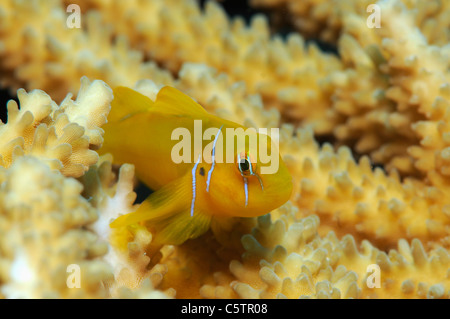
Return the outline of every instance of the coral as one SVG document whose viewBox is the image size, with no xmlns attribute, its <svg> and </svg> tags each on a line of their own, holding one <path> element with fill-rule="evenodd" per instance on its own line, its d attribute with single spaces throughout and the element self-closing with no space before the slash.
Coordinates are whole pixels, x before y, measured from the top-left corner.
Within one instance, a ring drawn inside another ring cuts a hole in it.
<svg viewBox="0 0 450 319">
<path fill-rule="evenodd" d="M 157 265 L 147 274 L 146 268 L 149 262 L 144 249 L 151 240 L 151 235 L 144 229 L 137 229 L 131 234 L 110 234 L 109 221 L 121 214 L 132 211 L 135 194 L 132 189 L 134 173 L 133 165 L 125 165 L 121 167 L 119 179 L 115 184 L 110 160 L 102 158 L 97 167 L 98 154 L 89 148 L 99 148 L 103 141 L 103 130 L 99 127 L 106 122 L 112 98 L 111 89 L 103 82 L 98 80 L 91 82 L 84 77 L 76 100 L 72 101 L 70 93 L 58 106 L 45 92 L 38 90 L 27 93 L 22 89 L 17 92 L 21 108 L 13 101 L 8 102 L 8 122 L 0 127 L 3 144 L 1 149 L 2 163 L 0 178 L 0 213 L 2 232 L 0 243 L 0 274 L 1 294 L 8 298 L 60 298 L 121 297 L 158 298 L 174 296 L 173 289 L 166 293 L 153 289 L 166 271 L 163 265 Z M 108 244 L 114 236 L 126 236 L 135 238 L 125 249 Z M 75 288 L 69 284 L 71 271 L 78 271 L 81 278 Z M 79 181 L 68 177 L 81 177 Z"/>
<path fill-rule="evenodd" d="M 242 18 L 229 23 L 222 9 L 213 2 L 207 2 L 205 14 L 200 13 L 194 1 L 145 1 L 138 4 L 134 1 L 119 2 L 89 1 L 80 2 L 82 8 L 92 6 L 95 10 L 91 10 L 86 14 L 87 30 L 62 28 L 56 26 L 65 24 L 65 17 L 56 1 L 37 5 L 38 16 L 52 15 L 56 17 L 50 21 L 49 32 L 35 17 L 7 15 L 9 10 L 29 12 L 31 8 L 22 8 L 23 4 L 10 0 L 10 5 L 3 9 L 7 18 L 0 27 L 5 49 L 0 56 L 4 62 L 0 67 L 6 74 L 14 70 L 21 76 L 4 79 L 16 82 L 21 79 L 33 87 L 48 91 L 56 81 L 60 90 L 52 95 L 61 97 L 68 91 L 75 91 L 77 83 L 66 83 L 68 79 L 78 78 L 83 75 L 104 80 L 113 87 L 120 84 L 131 86 L 138 80 L 148 78 L 163 84 L 172 84 L 171 76 L 151 63 L 142 63 L 143 57 L 141 53 L 129 49 L 127 44 L 143 52 L 157 62 L 173 72 L 177 72 L 184 62 L 201 62 L 229 74 L 233 81 L 245 80 L 251 93 L 260 93 L 266 104 L 288 110 L 289 116 L 309 122 L 314 121 L 318 131 L 326 133 L 332 129 L 334 118 L 321 119 L 326 110 L 330 92 L 320 89 L 321 78 L 330 70 L 340 70 L 340 62 L 332 55 L 323 54 L 313 43 L 306 47 L 302 38 L 294 34 L 286 44 L 280 38 L 270 39 L 266 20 L 262 17 L 255 17 L 250 28 L 245 26 Z M 21 51 L 32 52 L 46 52 L 40 57 L 37 53 L 23 71 L 21 60 L 11 57 L 18 49 L 8 52 L 10 42 L 24 34 L 32 40 L 22 44 Z M 117 39 L 112 45 L 108 39 L 117 34 Z M 193 50 L 192 43 L 204 46 Z M 30 29 L 36 34 L 27 35 Z M 13 27 L 18 22 L 21 28 Z M 134 35 L 126 38 L 122 34 Z M 102 25 L 109 22 L 109 28 Z M 158 30 L 166 30 L 164 35 Z M 313 103 L 316 108 L 308 108 Z"/>
<path fill-rule="evenodd" d="M 333 131 L 335 137 L 347 144 L 352 144 L 357 152 L 363 154 L 370 153 L 374 162 L 383 163 L 388 170 L 395 168 L 403 174 L 422 174 L 431 170 L 435 164 L 445 162 L 445 158 L 435 158 L 434 152 L 441 152 L 446 146 L 440 122 L 448 105 L 449 57 L 447 44 L 450 38 L 448 25 L 450 9 L 446 1 L 395 1 L 378 3 L 381 28 L 371 28 L 367 27 L 369 1 L 283 1 L 267 1 L 253 0 L 254 6 L 287 8 L 292 16 L 293 24 L 307 36 L 318 36 L 328 42 L 335 42 L 342 60 L 342 70 L 329 72 L 324 87 L 333 87 L 331 98 L 334 117 L 342 118 Z M 438 26 L 442 32 L 431 32 L 433 28 Z M 438 135 L 432 141 L 431 135 Z"/>
<path fill-rule="evenodd" d="M 92 147 L 100 147 L 103 141 L 101 125 L 105 123 L 109 111 L 112 98 L 112 91 L 106 84 L 101 81 L 90 82 L 86 77 L 81 79 L 82 84 L 77 98 L 74 102 L 69 94 L 59 106 L 44 92 L 40 90 L 35 90 L 29 93 L 22 89 L 18 90 L 18 97 L 20 105 L 20 111 L 16 102 L 12 100 L 8 103 L 8 120 L 6 124 L 0 123 L 0 165 L 7 168 L 19 157 L 25 154 L 35 156 L 47 162 L 52 169 L 60 170 L 64 175 L 77 177 L 82 175 L 89 167 L 97 161 L 98 157 L 97 153 L 91 150 Z"/>
<path fill-rule="evenodd" d="M 57 171 L 51 171 L 49 167 L 36 158 L 28 156 L 23 156 L 15 161 L 8 170 L 3 169 L 1 178 L 0 201 L 1 234 L 0 238 L 1 282 L 1 294 L 8 298 L 62 298 L 107 297 L 102 286 L 102 281 L 110 279 L 112 275 L 110 267 L 97 258 L 107 252 L 107 245 L 98 241 L 95 234 L 82 228 L 97 219 L 97 211 L 89 205 L 88 201 L 81 196 L 82 185 L 74 179 L 66 178 Z M 72 271 L 71 264 L 79 268 L 80 278 L 79 288 L 69 286 L 69 276 Z"/>
<path fill-rule="evenodd" d="M 109 225 L 110 221 L 116 218 L 121 214 L 129 213 L 136 209 L 134 202 L 137 194 L 133 191 L 134 173 L 134 166 L 127 164 L 121 166 L 117 183 L 112 168 L 112 157 L 103 155 L 97 165 L 92 166 L 88 172 L 80 179 L 85 187 L 83 195 L 90 199 L 91 206 L 97 209 L 99 217 L 95 222 L 89 225 L 89 230 L 98 235 L 100 240 L 108 244 L 108 251 L 102 258 L 111 268 L 115 279 L 106 284 L 111 297 L 165 298 L 175 295 L 173 289 L 167 290 L 165 294 L 153 288 L 158 286 L 167 270 L 165 265 L 161 264 L 154 265 L 149 271 L 147 267 L 150 263 L 150 259 L 145 250 L 150 243 L 152 237 L 148 230 L 142 226 L 138 226 L 131 230 L 123 229 L 112 231 Z"/>
<path fill-rule="evenodd" d="M 373 8 L 368 9 L 368 5 L 377 3 L 372 1 L 350 0 L 341 1 L 337 0 L 328 1 L 320 0 L 292 1 L 286 0 L 251 0 L 251 5 L 255 7 L 266 9 L 271 9 L 270 14 L 279 16 L 275 18 L 288 22 L 306 37 L 317 37 L 326 42 L 335 42 L 339 35 L 350 30 L 356 34 L 360 35 L 365 29 L 352 28 L 355 26 L 354 21 L 363 19 L 365 22 L 373 12 Z M 402 3 L 410 10 L 416 24 L 427 39 L 430 44 L 441 45 L 447 44 L 450 37 L 449 28 L 449 3 L 445 1 L 434 0 L 425 2 L 416 0 L 402 0 Z M 437 29 L 444 32 L 432 32 Z M 364 39 L 360 39 L 366 41 L 372 37 Z"/>
<path fill-rule="evenodd" d="M 215 285 L 204 285 L 200 292 L 206 298 L 339 298 L 404 298 L 409 297 L 448 298 L 450 283 L 447 273 L 450 265 L 450 254 L 443 248 L 434 249 L 428 256 L 419 240 L 412 240 L 411 248 L 405 240 L 399 241 L 399 251 L 393 250 L 387 254 L 377 249 L 367 241 L 363 241 L 359 251 L 353 237 L 348 235 L 339 240 L 332 231 L 326 237 L 320 237 L 317 233 L 319 219 L 315 216 L 299 219 L 295 217 L 296 210 L 287 205 L 272 213 L 281 217 L 272 222 L 269 215 L 259 217 L 257 225 L 250 234 L 242 236 L 242 244 L 245 250 L 241 260 L 233 260 L 230 264 L 231 277 L 221 273 L 214 274 L 216 281 Z M 371 287 L 366 283 L 371 280 L 372 271 L 367 267 L 377 265 L 382 273 L 379 287 Z M 421 273 L 421 277 L 416 276 L 417 271 Z M 426 278 L 425 282 L 420 278 Z"/>
<path fill-rule="evenodd" d="M 410 239 L 417 238 L 427 240 L 447 242 L 450 233 L 447 210 L 449 204 L 445 189 L 432 186 L 411 178 L 401 182 L 395 171 L 388 175 L 379 168 L 373 170 L 368 157 L 362 157 L 357 164 L 354 160 L 349 149 L 341 146 L 336 153 L 328 143 L 319 148 L 310 130 L 298 130 L 294 139 L 291 127 L 285 127 L 280 134 L 280 149 L 286 158 L 286 164 L 291 167 L 298 188 L 295 200 L 302 212 L 319 214 L 322 222 L 340 235 L 351 233 L 357 238 L 367 239 L 384 248 L 392 248 L 400 238 Z"/>
<path fill-rule="evenodd" d="M 372 159 L 376 162 L 385 164 L 388 170 L 395 168 L 404 173 L 411 173 L 414 169 L 423 175 L 434 170 L 441 174 L 445 172 L 435 165 L 445 165 L 445 154 L 440 156 L 433 154 L 445 150 L 445 112 L 450 97 L 448 87 L 450 76 L 447 66 L 450 62 L 448 47 L 439 47 L 428 44 L 423 35 L 416 27 L 413 18 L 401 3 L 382 3 L 381 8 L 383 15 L 383 27 L 374 31 L 378 40 L 370 45 L 356 42 L 354 38 L 341 37 L 344 57 L 356 66 L 356 74 L 346 70 L 347 79 L 341 80 L 347 87 L 339 85 L 341 89 L 335 105 L 342 105 L 335 109 L 351 116 L 345 124 L 337 127 L 336 136 L 342 140 L 362 135 L 355 148 L 360 152 L 371 152 Z M 364 74 L 362 69 L 370 68 L 375 79 L 375 86 L 349 85 L 350 79 Z M 356 100 L 351 103 L 348 98 L 344 104 L 340 100 L 349 89 L 355 92 L 366 101 L 372 101 L 368 107 Z M 387 133 L 375 134 L 377 129 Z M 376 100 L 364 98 L 371 95 Z M 361 60 L 367 62 L 361 65 Z"/>
<path fill-rule="evenodd" d="M 48 1 L 44 0 L 28 2 L 12 0 L 0 3 L 0 68 L 3 75 L 0 83 L 13 88 L 26 87 L 30 89 L 40 89 L 50 93 L 56 101 L 61 101 L 68 92 L 76 92 L 79 87 L 79 78 L 85 76 L 106 81 L 112 87 L 119 85 L 127 85 L 132 86 L 137 81 L 144 78 L 151 78 L 165 84 L 171 84 L 172 79 L 169 73 L 160 69 L 153 63 L 142 63 L 142 53 L 129 49 L 127 36 L 120 36 L 111 44 L 112 33 L 110 29 L 101 23 L 99 13 L 89 14 L 86 18 L 87 30 L 80 28 L 67 28 L 66 23 L 68 17 L 65 10 L 60 1 L 52 0 Z"/>
<path fill-rule="evenodd" d="M 124 298 L 450 298 L 449 127 L 449 7 L 447 1 L 380 1 L 382 28 L 367 28 L 367 1 L 321 1 L 251 0 L 252 7 L 271 8 L 271 19 L 255 14 L 248 25 L 242 17 L 228 18 L 220 4 L 209 1 L 202 8 L 197 2 L 180 0 L 88 1 L 41 0 L 33 1 L 5 0 L 0 3 L 0 84 L 17 94 L 18 103 L 12 100 L 7 104 L 8 120 L 0 126 L 0 297 Z M 133 164 L 115 167 L 113 157 L 106 155 L 99 158 L 96 151 L 102 146 L 102 125 L 107 122 L 112 93 L 110 87 L 129 86 L 154 99 L 161 86 L 172 85 L 194 98 L 211 113 L 250 127 L 279 128 L 279 148 L 294 180 L 292 200 L 267 215 L 248 219 L 233 219 L 197 238 L 178 246 L 155 246 L 151 232 L 141 225 L 111 231 L 109 221 L 137 209 Z M 67 4 L 80 4 L 82 28 L 67 27 Z M 284 36 L 273 32 L 273 26 L 280 23 L 279 12 L 289 12 L 288 23 L 297 31 Z M 81 266 L 81 288 L 70 288 L 68 265 Z M 325 52 L 307 38 L 317 38 L 336 47 L 337 53 Z M 380 287 L 371 275 L 380 269 Z"/>
</svg>

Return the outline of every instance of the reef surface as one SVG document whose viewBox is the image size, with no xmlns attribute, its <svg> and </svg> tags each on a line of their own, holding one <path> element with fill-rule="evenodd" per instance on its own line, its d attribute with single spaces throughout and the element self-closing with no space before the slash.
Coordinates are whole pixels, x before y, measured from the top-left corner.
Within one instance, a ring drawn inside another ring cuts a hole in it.
<svg viewBox="0 0 450 319">
<path fill-rule="evenodd" d="M 33 1 L 7 0 L 0 1 L 0 84 L 15 99 L 1 105 L 8 115 L 0 125 L 0 297 L 12 298 L 450 298 L 450 2 L 409 0 L 382 1 L 336 0 L 252 0 L 249 5 L 265 14 L 254 14 L 248 23 L 240 16 L 229 17 L 220 3 L 174 0 L 86 1 L 40 0 Z M 170 84 L 194 98 L 211 113 L 249 127 L 280 128 L 280 150 L 294 180 L 293 196 L 285 205 L 262 217 L 236 219 L 220 233 L 211 232 L 178 246 L 167 245 L 155 252 L 149 249 L 153 236 L 143 225 L 112 231 L 108 222 L 137 208 L 133 165 L 114 166 L 111 155 L 98 156 L 115 86 L 129 86 L 154 99 L 160 87 Z M 323 51 L 316 43 L 325 43 L 336 48 L 336 52 Z M 291 31 L 282 36 L 281 27 Z M 77 27 L 77 4 L 80 21 Z"/>
</svg>

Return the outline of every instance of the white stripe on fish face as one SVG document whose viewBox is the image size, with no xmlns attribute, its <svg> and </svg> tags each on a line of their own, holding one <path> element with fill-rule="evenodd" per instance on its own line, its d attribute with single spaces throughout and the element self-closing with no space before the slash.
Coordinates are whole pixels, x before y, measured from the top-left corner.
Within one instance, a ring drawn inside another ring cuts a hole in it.
<svg viewBox="0 0 450 319">
<path fill-rule="evenodd" d="M 248 181 L 246 177 L 244 175 L 243 177 L 244 181 L 244 185 L 245 201 L 245 207 L 247 207 L 248 203 Z"/>
<path fill-rule="evenodd" d="M 218 133 L 216 135 L 213 143 L 212 154 L 212 165 L 210 170 L 209 170 L 207 179 L 206 184 L 207 182 L 207 187 L 206 189 L 208 193 L 209 191 L 210 183 L 213 170 L 214 170 L 215 164 L 215 148 L 217 140 L 220 134 L 223 127 L 223 124 L 219 129 Z"/>
<path fill-rule="evenodd" d="M 193 217 L 195 201 L 196 197 L 196 173 L 197 167 L 199 163 L 201 158 L 201 154 L 199 154 L 197 161 L 192 170 L 192 181 L 193 193 L 191 205 L 191 209 L 190 214 L 191 212 L 191 217 Z"/>
</svg>

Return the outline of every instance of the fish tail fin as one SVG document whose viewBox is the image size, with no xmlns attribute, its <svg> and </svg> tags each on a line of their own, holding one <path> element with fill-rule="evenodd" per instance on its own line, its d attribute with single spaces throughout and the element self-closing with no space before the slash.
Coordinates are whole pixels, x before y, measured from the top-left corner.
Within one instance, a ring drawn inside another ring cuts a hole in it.
<svg viewBox="0 0 450 319">
<path fill-rule="evenodd" d="M 153 237 L 152 242 L 156 244 L 167 244 L 178 245 L 189 239 L 195 238 L 203 234 L 209 229 L 211 221 L 211 216 L 197 208 L 191 213 L 191 193 L 185 179 L 181 178 L 170 183 L 150 195 L 140 206 L 136 211 L 119 217 L 110 224 L 111 228 L 125 227 L 134 224 L 142 222 L 152 231 Z"/>
</svg>

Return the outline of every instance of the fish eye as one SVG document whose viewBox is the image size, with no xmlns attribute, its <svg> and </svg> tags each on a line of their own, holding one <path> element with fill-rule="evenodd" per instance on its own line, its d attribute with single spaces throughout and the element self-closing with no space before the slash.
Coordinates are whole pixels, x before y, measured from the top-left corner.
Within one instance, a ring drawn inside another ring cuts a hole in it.
<svg viewBox="0 0 450 319">
<path fill-rule="evenodd" d="M 237 164 L 238 168 L 242 175 L 254 175 L 256 170 L 256 162 L 252 160 L 252 157 L 247 153 L 241 152 L 243 153 L 238 154 Z"/>
<path fill-rule="evenodd" d="M 239 163 L 239 166 L 240 170 L 244 172 L 249 171 L 250 165 L 250 164 L 247 159 L 245 159 Z"/>
</svg>

